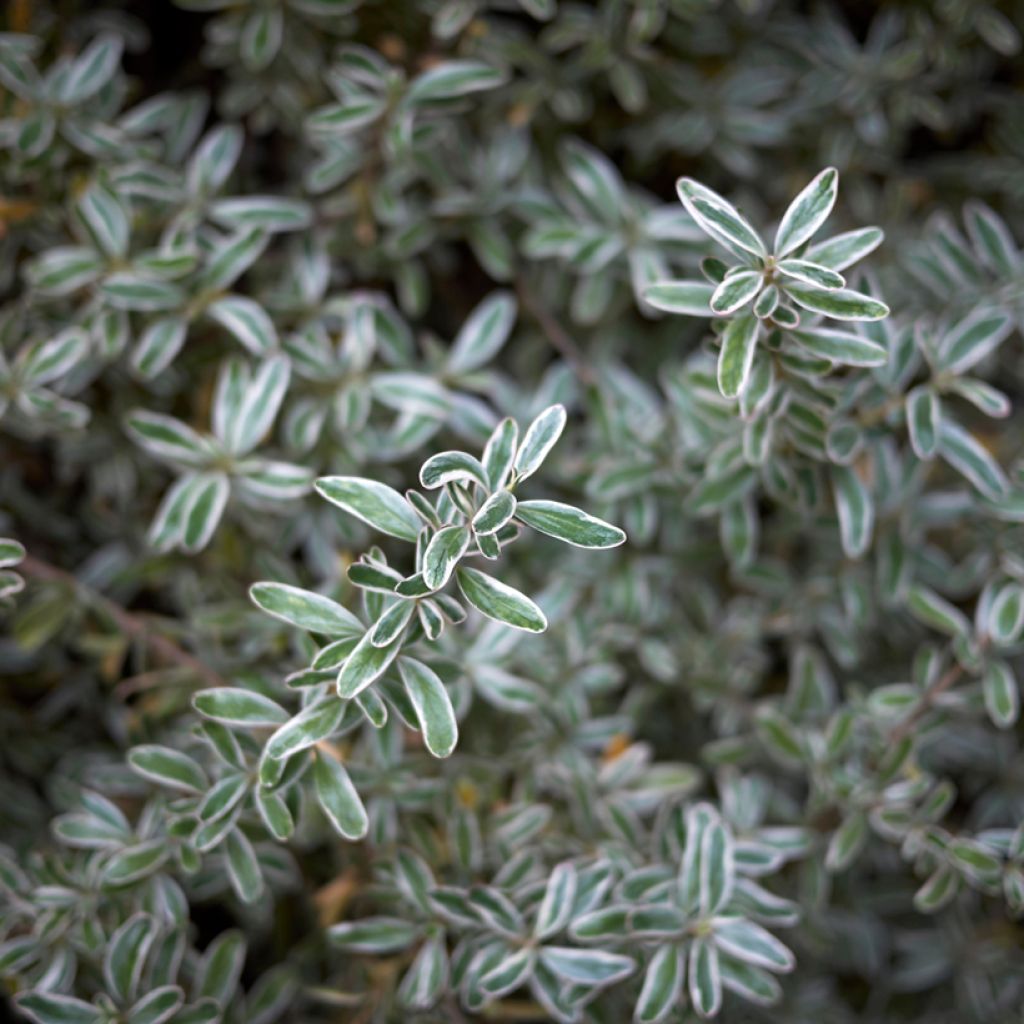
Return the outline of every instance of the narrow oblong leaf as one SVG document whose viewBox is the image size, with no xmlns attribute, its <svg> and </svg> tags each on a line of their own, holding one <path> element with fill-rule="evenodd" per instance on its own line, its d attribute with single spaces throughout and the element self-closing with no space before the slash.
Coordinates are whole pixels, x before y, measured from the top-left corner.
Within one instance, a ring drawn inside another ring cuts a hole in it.
<svg viewBox="0 0 1024 1024">
<path fill-rule="evenodd" d="M 428 750 L 436 757 L 443 758 L 449 756 L 455 748 L 458 738 L 458 728 L 454 710 L 446 688 L 441 680 L 431 668 L 422 662 L 408 657 L 401 657 L 397 663 L 405 689 L 414 709 Z"/>
<path fill-rule="evenodd" d="M 483 615 L 496 621 L 529 632 L 543 632 L 547 627 L 547 620 L 540 608 L 527 596 L 496 579 L 478 570 L 469 568 L 460 568 L 455 571 L 459 587 L 466 600 Z"/>
<path fill-rule="evenodd" d="M 832 166 L 822 171 L 800 192 L 787 209 L 777 230 L 774 246 L 775 256 L 782 257 L 796 249 L 813 236 L 829 216 L 835 203 L 838 191 L 838 171 Z"/>
<path fill-rule="evenodd" d="M 320 753 L 315 761 L 314 776 L 317 799 L 328 819 L 342 837 L 352 841 L 362 839 L 367 833 L 369 822 L 365 808 L 343 765 L 332 756 Z"/>
<path fill-rule="evenodd" d="M 340 477 L 320 477 L 313 485 L 324 498 L 383 533 L 411 542 L 416 542 L 421 525 L 419 518 L 403 496 L 387 485 L 366 478 Z"/>
<path fill-rule="evenodd" d="M 531 528 L 577 547 L 603 549 L 615 547 L 625 542 L 626 534 L 622 530 L 572 506 L 550 500 L 534 500 L 517 503 L 515 514 L 517 518 Z"/>
<path fill-rule="evenodd" d="M 564 429 L 567 417 L 565 408 L 559 403 L 544 410 L 531 423 L 517 451 L 513 467 L 518 480 L 525 479 L 538 470 Z"/>
<path fill-rule="evenodd" d="M 718 383 L 722 395 L 728 398 L 734 398 L 741 394 L 749 379 L 759 332 L 760 323 L 757 317 L 750 313 L 731 320 L 723 333 L 717 371 Z"/>
</svg>

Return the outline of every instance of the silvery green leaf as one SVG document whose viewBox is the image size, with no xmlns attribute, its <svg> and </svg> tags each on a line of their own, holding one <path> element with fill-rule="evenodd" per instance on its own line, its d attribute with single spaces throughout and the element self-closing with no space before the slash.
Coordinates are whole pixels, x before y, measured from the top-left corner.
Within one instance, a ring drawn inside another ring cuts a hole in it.
<svg viewBox="0 0 1024 1024">
<path fill-rule="evenodd" d="M 644 301 L 654 308 L 665 312 L 704 317 L 712 316 L 710 302 L 716 288 L 712 285 L 697 281 L 662 281 L 648 285 L 643 294 Z"/>
<path fill-rule="evenodd" d="M 337 677 L 336 688 L 338 696 L 344 700 L 351 699 L 371 684 L 384 673 L 401 649 L 401 636 L 382 646 L 373 645 L 373 632 L 371 628 L 362 637 L 344 663 Z M 413 602 L 401 602 L 406 606 Z"/>
<path fill-rule="evenodd" d="M 491 362 L 505 343 L 514 325 L 517 309 L 515 297 L 507 292 L 498 292 L 490 296 L 477 306 L 463 325 L 453 343 L 447 361 L 448 372 L 452 374 L 463 374 L 480 368 Z"/>
<path fill-rule="evenodd" d="M 126 417 L 125 426 L 132 439 L 147 451 L 160 458 L 190 466 L 202 466 L 211 457 L 211 450 L 207 441 L 185 424 L 174 418 L 145 410 L 135 410 Z"/>
<path fill-rule="evenodd" d="M 268 759 L 279 761 L 310 747 L 329 737 L 338 727 L 345 712 L 345 704 L 332 694 L 323 701 L 310 705 L 275 732 L 269 740 L 265 749 L 265 755 Z"/>
<path fill-rule="evenodd" d="M 850 466 L 833 466 L 831 470 L 832 487 L 840 526 L 840 534 L 843 550 L 848 558 L 858 559 L 866 552 L 870 544 L 874 522 L 874 504 L 870 493 L 855 471 Z"/>
<path fill-rule="evenodd" d="M 565 982 L 586 987 L 608 986 L 632 974 L 636 967 L 636 962 L 631 957 L 596 949 L 584 949 L 555 946 L 542 946 L 540 950 L 541 963 Z"/>
<path fill-rule="evenodd" d="M 230 427 L 229 447 L 234 454 L 243 455 L 253 450 L 269 431 L 287 391 L 291 370 L 290 360 L 282 354 L 267 359 L 259 365 L 246 387 L 246 392 L 241 411 Z"/>
<path fill-rule="evenodd" d="M 957 873 L 945 864 L 936 869 L 914 895 L 914 905 L 917 910 L 924 914 L 934 913 L 950 902 L 957 894 L 960 888 L 960 879 Z"/>
<path fill-rule="evenodd" d="M 5 568 L 19 564 L 26 556 L 26 550 L 23 544 L 18 541 L 8 538 L 0 538 L 0 568 Z"/>
<path fill-rule="evenodd" d="M 665 944 L 657 947 L 647 967 L 642 988 L 635 1007 L 633 1019 L 638 1024 L 658 1024 L 665 1020 L 679 1001 L 685 979 L 686 963 L 683 947 L 676 944 Z"/>
<path fill-rule="evenodd" d="M 103 974 L 107 992 L 121 1004 L 128 1003 L 134 998 L 146 958 L 155 939 L 157 931 L 156 922 L 149 914 L 138 912 L 129 917 L 110 937 L 103 963 Z"/>
<path fill-rule="evenodd" d="M 772 284 L 764 288 L 758 296 L 753 308 L 756 316 L 760 319 L 766 319 L 771 316 L 777 308 L 780 298 L 780 293 L 778 288 Z"/>
<path fill-rule="evenodd" d="M 460 451 L 447 451 L 433 455 L 424 462 L 420 470 L 419 477 L 421 485 L 428 490 L 436 489 L 453 482 L 465 482 L 476 483 L 486 490 L 489 486 L 489 480 L 485 469 L 475 457 Z"/>
<path fill-rule="evenodd" d="M 127 1024 L 164 1024 L 172 1018 L 184 1003 L 184 990 L 178 985 L 164 985 L 149 991 L 127 1010 Z"/>
<path fill-rule="evenodd" d="M 374 373 L 371 379 L 371 389 L 374 398 L 406 416 L 420 416 L 435 420 L 445 420 L 451 411 L 452 399 L 446 388 L 434 378 L 425 374 L 401 371 Z"/>
<path fill-rule="evenodd" d="M 780 258 L 793 251 L 810 239 L 819 229 L 828 217 L 835 203 L 838 191 L 838 171 L 831 167 L 822 171 L 800 192 L 787 209 L 777 230 L 774 246 L 775 255 Z"/>
<path fill-rule="evenodd" d="M 533 932 L 537 939 L 542 940 L 554 935 L 566 927 L 574 909 L 578 878 L 576 867 L 571 861 L 565 861 L 555 866 L 549 875 L 542 900 L 537 912 Z"/>
<path fill-rule="evenodd" d="M 159 280 L 133 271 L 127 270 L 113 273 L 104 279 L 100 286 L 101 295 L 115 308 L 141 312 L 154 312 L 167 311 L 181 308 L 185 303 L 186 295 L 182 287 L 172 282 Z"/>
<path fill-rule="evenodd" d="M 1020 254 L 1005 224 L 990 207 L 976 199 L 970 199 L 965 205 L 964 212 L 966 225 L 975 249 L 989 268 L 998 274 L 1011 275 L 1016 273 L 1020 265 Z"/>
<path fill-rule="evenodd" d="M 727 276 L 716 288 L 710 300 L 710 308 L 715 314 L 724 315 L 732 313 L 749 303 L 759 292 L 763 284 L 763 276 L 760 270 L 741 270 Z"/>
<path fill-rule="evenodd" d="M 99 1008 L 88 1002 L 71 996 L 50 992 L 35 990 L 21 993 L 15 997 L 16 1007 L 37 1024 L 102 1024 L 107 1015 Z"/>
<path fill-rule="evenodd" d="M 802 348 L 816 356 L 842 364 L 863 367 L 883 366 L 888 360 L 888 353 L 882 345 L 862 335 L 819 326 L 806 330 L 793 330 L 789 334 Z"/>
<path fill-rule="evenodd" d="M 998 646 L 1008 646 L 1017 643 L 1024 628 L 1024 587 L 1015 581 L 1003 585 L 994 598 L 988 611 L 987 626 L 989 634 Z"/>
<path fill-rule="evenodd" d="M 250 841 L 240 829 L 235 827 L 227 834 L 226 845 L 226 863 L 228 875 L 235 893 L 242 902 L 247 904 L 255 902 L 264 892 L 265 884 L 260 866 Z"/>
<path fill-rule="evenodd" d="M 102 89 L 118 70 L 123 48 L 123 43 L 120 37 L 110 34 L 103 34 L 86 47 L 73 62 L 61 85 L 60 99 L 68 105 L 77 106 L 85 102 Z"/>
<path fill-rule="evenodd" d="M 769 932 L 753 922 L 740 917 L 723 917 L 715 921 L 712 935 L 714 944 L 723 952 L 735 958 L 759 967 L 778 972 L 787 972 L 793 969 L 796 962 L 792 952 Z"/>
<path fill-rule="evenodd" d="M 983 446 L 969 433 L 947 416 L 940 421 L 939 444 L 938 450 L 941 457 L 988 498 L 996 501 L 1008 491 L 1009 485 L 1003 470 Z"/>
<path fill-rule="evenodd" d="M 519 988 L 528 981 L 533 972 L 537 958 L 537 950 L 529 946 L 524 946 L 503 957 L 496 965 L 485 972 L 479 980 L 479 985 L 489 998 L 495 999 Z"/>
<path fill-rule="evenodd" d="M 873 297 L 848 289 L 827 290 L 808 285 L 786 283 L 785 292 L 799 305 L 808 310 L 825 315 L 833 319 L 855 321 L 873 321 L 885 318 L 889 313 L 889 307 Z"/>
<path fill-rule="evenodd" d="M 223 290 L 230 286 L 258 260 L 269 243 L 269 233 L 259 228 L 247 228 L 239 231 L 216 245 L 210 252 L 200 275 L 199 283 L 202 288 L 211 291 Z"/>
<path fill-rule="evenodd" d="M 783 995 L 781 987 L 775 977 L 764 970 L 732 957 L 722 955 L 720 959 L 720 975 L 723 988 L 736 994 L 746 1001 L 756 1005 L 771 1006 L 779 1002 Z"/>
<path fill-rule="evenodd" d="M 717 375 L 719 388 L 725 398 L 734 398 L 741 394 L 748 382 L 759 333 L 759 320 L 752 314 L 745 314 L 730 320 L 722 336 L 722 345 L 718 361 Z"/>
<path fill-rule="evenodd" d="M 425 105 L 495 88 L 507 80 L 503 73 L 481 62 L 472 60 L 448 60 L 422 73 L 412 82 L 406 95 L 408 101 L 415 105 Z"/>
<path fill-rule="evenodd" d="M 187 332 L 187 323 L 182 317 L 173 316 L 157 319 L 147 326 L 132 353 L 131 362 L 136 374 L 145 379 L 152 379 L 161 373 L 172 363 L 184 344 Z"/>
<path fill-rule="evenodd" d="M 999 729 L 1008 729 L 1016 723 L 1020 714 L 1020 697 L 1017 680 L 1010 666 L 1003 660 L 993 660 L 988 665 L 983 676 L 983 697 L 986 711 L 993 724 Z"/>
<path fill-rule="evenodd" d="M 100 256 L 91 249 L 83 247 L 59 247 L 46 250 L 28 265 L 27 278 L 31 286 L 44 294 L 56 297 L 67 295 L 96 280 L 104 270 L 104 263 Z"/>
<path fill-rule="evenodd" d="M 785 276 L 801 282 L 827 289 L 836 289 L 844 287 L 845 281 L 841 275 L 828 268 L 807 260 L 790 258 L 782 260 L 777 264 L 777 270 Z"/>
<path fill-rule="evenodd" d="M 518 503 L 515 507 L 516 518 L 537 531 L 556 538 L 577 547 L 600 549 L 615 547 L 625 542 L 626 536 L 622 530 L 574 507 L 559 502 L 544 500 L 533 500 Z"/>
<path fill-rule="evenodd" d="M 811 245 L 806 254 L 806 259 L 835 271 L 842 271 L 872 252 L 880 245 L 884 238 L 884 232 L 879 227 L 866 227 L 841 234 Z"/>
<path fill-rule="evenodd" d="M 239 52 L 243 65 L 251 71 L 258 72 L 268 67 L 280 51 L 284 29 L 284 11 L 275 7 L 253 9 L 247 15 L 241 29 Z"/>
<path fill-rule="evenodd" d="M 204 793 L 209 785 L 202 769 L 194 760 L 184 753 L 167 747 L 152 744 L 133 747 L 128 754 L 128 764 L 137 774 L 158 784 L 193 793 Z"/>
<path fill-rule="evenodd" d="M 403 496 L 393 489 L 376 481 L 357 477 L 326 477 L 316 480 L 314 487 L 324 498 L 383 533 L 414 543 L 418 537 L 420 526 L 419 518 Z"/>
<path fill-rule="evenodd" d="M 971 629 L 970 622 L 958 609 L 928 587 L 921 585 L 914 585 L 907 593 L 907 606 L 911 613 L 922 622 L 950 636 L 969 636 Z"/>
<path fill-rule="evenodd" d="M 963 374 L 985 358 L 1001 344 L 1014 328 L 1014 319 L 1006 310 L 982 307 L 973 311 L 956 324 L 942 339 L 939 348 L 940 368 L 952 376 Z"/>
<path fill-rule="evenodd" d="M 56 337 L 30 346 L 21 359 L 20 374 L 23 383 L 28 386 L 38 386 L 48 384 L 63 377 L 89 354 L 90 342 L 89 335 L 81 328 L 71 327 L 60 332 Z"/>
<path fill-rule="evenodd" d="M 527 478 L 539 469 L 564 429 L 567 416 L 564 406 L 557 404 L 544 410 L 531 423 L 517 451 L 513 467 L 517 481 Z"/>
<path fill-rule="evenodd" d="M 224 227 L 238 231 L 258 230 L 273 233 L 302 230 L 310 226 L 312 219 L 312 210 L 307 202 L 282 196 L 264 195 L 248 195 L 244 197 L 234 197 L 215 200 L 209 207 L 210 217 Z"/>
<path fill-rule="evenodd" d="M 311 135 L 338 138 L 347 136 L 377 121 L 384 114 L 387 105 L 385 98 L 364 92 L 353 92 L 338 103 L 333 103 L 316 109 L 306 118 L 305 125 L 306 129 Z"/>
<path fill-rule="evenodd" d="M 352 952 L 378 955 L 400 952 L 410 947 L 420 937 L 420 929 L 412 922 L 400 918 L 371 917 L 336 924 L 327 929 L 328 941 L 333 945 Z"/>
<path fill-rule="evenodd" d="M 932 388 L 922 385 L 912 390 L 906 397 L 906 420 L 911 443 L 916 455 L 923 460 L 930 460 L 937 453 L 941 426 L 942 412 L 939 398 Z"/>
<path fill-rule="evenodd" d="M 253 355 L 264 356 L 278 346 L 278 336 L 272 320 L 263 308 L 256 302 L 246 297 L 237 295 L 227 295 L 208 306 L 206 310 L 209 316 L 224 327 Z"/>
<path fill-rule="evenodd" d="M 404 633 L 415 611 L 414 601 L 400 600 L 394 603 L 377 619 L 370 632 L 371 644 L 377 648 L 386 648 L 394 644 Z"/>
<path fill-rule="evenodd" d="M 130 231 L 130 209 L 120 196 L 103 183 L 98 181 L 92 183 L 78 200 L 77 209 L 93 241 L 111 259 L 122 259 L 127 255 Z"/>
<path fill-rule="evenodd" d="M 684 177 L 677 181 L 677 193 L 684 206 L 699 226 L 711 237 L 744 260 L 750 256 L 763 257 L 767 254 L 764 244 L 755 230 L 743 216 L 722 196 L 692 179 Z"/>
<path fill-rule="evenodd" d="M 516 498 L 508 490 L 497 490 L 480 507 L 471 521 L 473 531 L 477 534 L 491 534 L 499 530 L 509 522 L 515 513 L 517 506 Z"/>
<path fill-rule="evenodd" d="M 220 687 L 201 691 L 192 698 L 193 706 L 204 716 L 229 726 L 278 726 L 289 720 L 289 714 L 274 701 L 262 694 L 237 687 Z"/>
<path fill-rule="evenodd" d="M 323 811 L 335 829 L 343 838 L 353 841 L 361 839 L 366 835 L 369 825 L 366 810 L 343 765 L 333 756 L 319 751 L 314 768 L 314 776 L 317 799 Z"/>
<path fill-rule="evenodd" d="M 478 570 L 466 567 L 455 570 L 460 591 L 469 603 L 486 617 L 524 631 L 539 633 L 547 629 L 547 620 L 540 608 L 527 596 L 496 579 Z"/>
<path fill-rule="evenodd" d="M 994 418 L 1004 418 L 1010 414 L 1012 407 L 1010 400 L 1003 392 L 985 382 L 972 378 L 957 378 L 949 383 L 948 387 L 949 391 L 964 399 L 984 414 Z"/>
<path fill-rule="evenodd" d="M 426 586 L 431 590 L 438 590 L 446 584 L 456 566 L 467 550 L 470 539 L 470 529 L 466 526 L 451 526 L 438 531 L 430 540 L 423 557 L 423 575 Z"/>
<path fill-rule="evenodd" d="M 482 456 L 482 463 L 485 469 L 491 489 L 496 491 L 505 485 L 514 461 L 518 440 L 518 425 L 513 418 L 505 418 L 495 427 L 486 444 Z"/>
<path fill-rule="evenodd" d="M 613 211 L 621 207 L 626 196 L 621 178 L 614 164 L 604 154 L 577 139 L 570 138 L 562 145 L 560 154 L 563 166 L 576 191 L 592 215 L 599 221 L 606 221 Z"/>
<path fill-rule="evenodd" d="M 185 514 L 184 525 L 181 535 L 181 546 L 186 552 L 195 553 L 206 546 L 220 521 L 230 493 L 230 483 L 226 474 L 218 472 L 202 473 L 195 477 L 195 491 Z"/>
<path fill-rule="evenodd" d="M 226 1006 L 236 995 L 236 990 L 246 958 L 246 941 L 241 932 L 233 928 L 222 932 L 206 947 L 198 967 L 195 991 L 200 998 L 211 999 L 219 1006 Z"/>
<path fill-rule="evenodd" d="M 718 949 L 709 938 L 697 938 L 692 943 L 689 953 L 688 976 L 688 991 L 693 1008 L 700 1017 L 707 1018 L 715 1016 L 720 1010 L 722 998 L 722 983 Z"/>
<path fill-rule="evenodd" d="M 402 1005 L 411 1009 L 429 1009 L 441 998 L 449 979 L 449 964 L 447 948 L 443 936 L 433 935 L 424 942 L 402 980 L 398 994 L 399 1000 Z"/>
<path fill-rule="evenodd" d="M 204 196 L 216 193 L 227 181 L 235 167 L 242 150 L 245 135 L 238 125 L 218 125 L 209 131 L 198 145 L 189 160 L 186 170 L 186 186 L 191 195 Z"/>
<path fill-rule="evenodd" d="M 831 873 L 839 873 L 845 871 L 856 859 L 865 845 L 868 837 L 868 828 L 867 819 L 863 812 L 855 810 L 848 813 L 831 837 L 826 853 L 825 866 Z M 771 965 L 762 963 L 761 966 L 767 967 Z"/>
<path fill-rule="evenodd" d="M 407 694 L 415 711 L 427 749 L 436 757 L 444 758 L 450 755 L 456 746 L 458 738 L 458 728 L 455 715 L 448 692 L 441 680 L 433 670 L 423 662 L 407 657 L 401 657 L 398 662 L 399 671 Z"/>
</svg>

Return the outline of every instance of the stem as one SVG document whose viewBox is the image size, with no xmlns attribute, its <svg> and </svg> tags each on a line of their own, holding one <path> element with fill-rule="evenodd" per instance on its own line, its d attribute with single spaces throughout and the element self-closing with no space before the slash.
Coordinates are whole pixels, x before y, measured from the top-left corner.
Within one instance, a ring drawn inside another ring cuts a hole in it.
<svg viewBox="0 0 1024 1024">
<path fill-rule="evenodd" d="M 955 663 L 925 690 L 917 704 L 908 715 L 897 724 L 889 734 L 889 743 L 896 744 L 903 740 L 909 733 L 913 727 L 932 706 L 935 700 L 951 688 L 959 679 L 963 673 L 963 669 L 959 663 Z"/>
<path fill-rule="evenodd" d="M 152 625 L 143 617 L 127 610 L 119 604 L 86 586 L 72 574 L 32 556 L 27 556 L 18 566 L 18 570 L 28 576 L 41 580 L 60 583 L 74 589 L 81 597 L 84 602 L 100 609 L 114 621 L 121 632 L 147 646 L 160 660 L 185 668 L 209 686 L 224 686 L 224 681 L 221 676 L 172 640 L 154 631 Z"/>
<path fill-rule="evenodd" d="M 548 341 L 563 357 L 584 384 L 591 385 L 596 383 L 595 377 L 574 340 L 545 306 L 535 297 L 522 280 L 516 282 L 516 293 L 523 307 L 538 324 Z"/>
</svg>

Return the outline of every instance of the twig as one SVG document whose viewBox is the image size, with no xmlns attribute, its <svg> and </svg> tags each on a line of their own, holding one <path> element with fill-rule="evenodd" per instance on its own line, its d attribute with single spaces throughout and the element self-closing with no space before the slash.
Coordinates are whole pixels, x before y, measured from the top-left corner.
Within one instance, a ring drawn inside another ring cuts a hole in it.
<svg viewBox="0 0 1024 1024">
<path fill-rule="evenodd" d="M 964 671 L 959 663 L 955 663 L 933 683 L 929 685 L 912 711 L 893 728 L 889 735 L 889 740 L 891 744 L 899 743 L 908 735 L 913 727 L 933 705 L 935 700 L 951 688 L 959 679 Z"/>
<path fill-rule="evenodd" d="M 28 576 L 41 580 L 61 583 L 72 588 L 80 594 L 86 602 L 100 609 L 112 619 L 124 634 L 145 644 L 161 660 L 187 669 L 209 686 L 224 686 L 224 681 L 221 676 L 172 640 L 154 631 L 151 625 L 141 616 L 127 610 L 117 603 L 86 586 L 72 574 L 32 556 L 27 556 L 18 566 L 18 570 Z"/>
<path fill-rule="evenodd" d="M 572 338 L 545 306 L 533 295 L 522 280 L 516 282 L 516 293 L 523 307 L 537 323 L 550 343 L 563 357 L 583 383 L 591 385 L 596 383 L 595 376 L 585 360 L 582 353 Z"/>
</svg>

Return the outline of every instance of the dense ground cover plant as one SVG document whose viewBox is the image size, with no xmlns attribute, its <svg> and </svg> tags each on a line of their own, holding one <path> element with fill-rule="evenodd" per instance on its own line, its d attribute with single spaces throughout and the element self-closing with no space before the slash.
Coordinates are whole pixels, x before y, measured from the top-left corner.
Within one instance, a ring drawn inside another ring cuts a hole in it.
<svg viewBox="0 0 1024 1024">
<path fill-rule="evenodd" d="M 1019 679 L 1024 668 L 1024 432 L 1021 419 L 1024 258 L 1021 3 L 798 4 L 787 0 L 207 0 L 42 4 L 11 0 L 0 39 L 0 991 L 13 1018 L 52 1024 L 271 1024 L 275 1021 L 427 1022 L 1016 1021 L 1024 996 L 1024 788 Z"/>
</svg>

